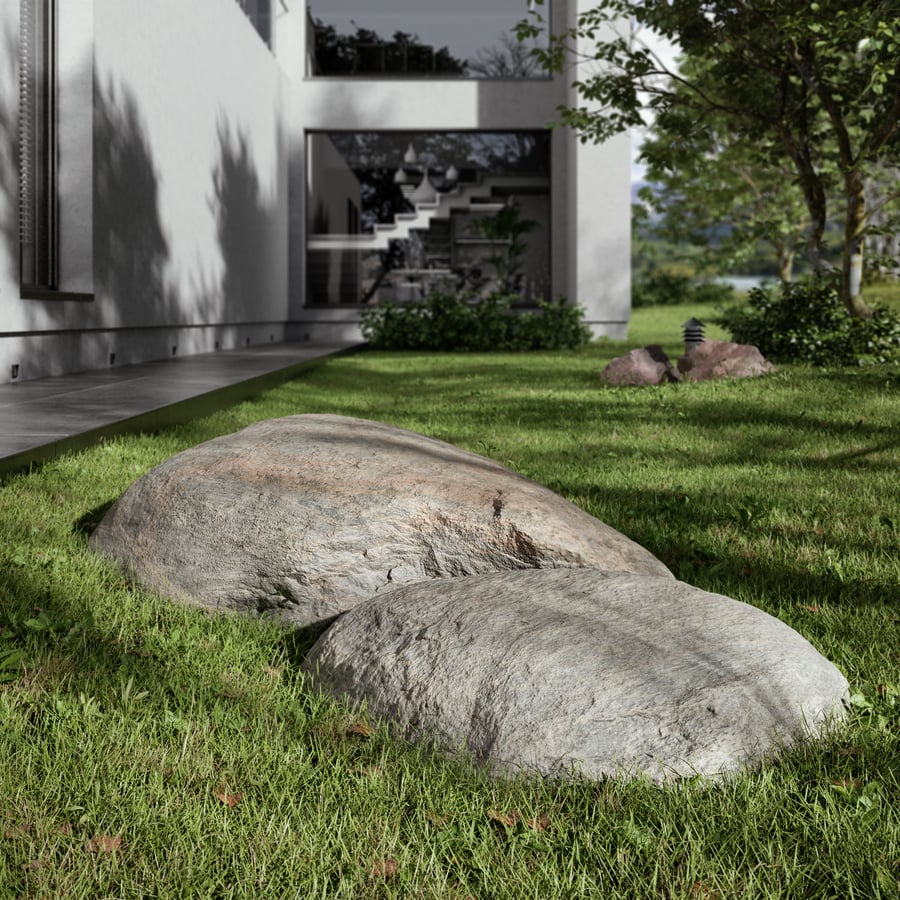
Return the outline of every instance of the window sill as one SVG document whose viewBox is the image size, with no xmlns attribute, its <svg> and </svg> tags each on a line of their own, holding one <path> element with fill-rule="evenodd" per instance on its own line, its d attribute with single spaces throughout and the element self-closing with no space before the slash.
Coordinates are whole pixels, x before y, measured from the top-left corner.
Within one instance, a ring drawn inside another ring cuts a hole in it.
<svg viewBox="0 0 900 900">
<path fill-rule="evenodd" d="M 94 293 L 82 293 L 58 290 L 36 287 L 22 287 L 20 291 L 20 295 L 21 299 L 78 302 L 93 302 L 95 298 Z"/>
<path fill-rule="evenodd" d="M 358 72 L 354 73 L 307 73 L 305 81 L 358 81 L 363 80 L 397 82 L 439 82 L 448 83 L 453 82 L 466 83 L 470 82 L 483 83 L 512 83 L 521 84 L 548 83 L 554 80 L 554 76 L 467 76 L 450 73 L 397 73 L 375 72 Z"/>
</svg>

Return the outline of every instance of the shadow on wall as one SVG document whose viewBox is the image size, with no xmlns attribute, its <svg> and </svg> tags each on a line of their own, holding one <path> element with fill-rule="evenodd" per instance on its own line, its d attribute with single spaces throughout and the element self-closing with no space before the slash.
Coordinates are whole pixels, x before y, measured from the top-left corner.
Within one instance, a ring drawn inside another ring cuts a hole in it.
<svg viewBox="0 0 900 900">
<path fill-rule="evenodd" d="M 255 314 L 261 305 L 269 300 L 277 287 L 273 280 L 278 266 L 277 249 L 274 245 L 273 223 L 276 217 L 274 207 L 263 198 L 258 173 L 251 154 L 247 135 L 241 132 L 233 132 L 227 122 L 221 120 L 218 126 L 219 160 L 213 173 L 214 195 L 211 202 L 216 218 L 218 239 L 223 261 L 221 291 L 227 316 Z"/>
<path fill-rule="evenodd" d="M 94 91 L 94 148 L 95 182 L 94 227 L 95 276 L 98 292 L 112 297 L 121 310 L 130 308 L 153 313 L 154 322 L 166 322 L 172 320 L 168 314 L 178 308 L 178 299 L 173 288 L 166 282 L 166 269 L 170 256 L 170 248 L 161 223 L 159 207 L 159 177 L 145 133 L 136 100 L 129 89 L 109 83 L 105 87 L 95 80 Z"/>
<path fill-rule="evenodd" d="M 10 279 L 17 283 L 19 278 L 18 193 L 18 127 L 17 100 L 14 87 L 17 83 L 18 38 L 9 24 L 2 38 L 0 57 L 3 63 L 0 72 L 0 101 L 0 239 L 7 262 Z"/>
</svg>

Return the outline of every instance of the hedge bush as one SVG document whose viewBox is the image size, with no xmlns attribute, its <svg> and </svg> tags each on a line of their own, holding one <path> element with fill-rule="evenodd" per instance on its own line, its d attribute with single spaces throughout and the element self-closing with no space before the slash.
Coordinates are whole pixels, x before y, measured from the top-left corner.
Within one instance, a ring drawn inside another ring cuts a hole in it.
<svg viewBox="0 0 900 900">
<path fill-rule="evenodd" d="M 542 302 L 536 312 L 519 312 L 511 308 L 517 297 L 497 293 L 477 302 L 451 293 L 433 292 L 420 303 L 399 306 L 387 301 L 362 312 L 362 333 L 374 349 L 488 352 L 537 350 L 571 348 L 587 343 L 591 338 L 590 330 L 583 324 L 583 311 L 580 307 L 567 305 L 562 298 L 556 303 Z"/>
<path fill-rule="evenodd" d="M 746 305 L 723 310 L 717 322 L 729 331 L 736 342 L 755 345 L 767 358 L 780 361 L 799 361 L 821 366 L 900 362 L 900 315 L 882 306 L 875 306 L 869 319 L 863 320 L 850 315 L 833 284 L 819 280 L 811 282 L 786 283 L 776 288 L 756 288 L 749 291 Z"/>
</svg>

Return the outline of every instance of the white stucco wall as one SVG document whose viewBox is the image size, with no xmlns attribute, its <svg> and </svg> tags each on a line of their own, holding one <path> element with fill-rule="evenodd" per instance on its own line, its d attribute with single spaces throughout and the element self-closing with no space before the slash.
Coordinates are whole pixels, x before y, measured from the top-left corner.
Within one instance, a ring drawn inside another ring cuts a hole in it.
<svg viewBox="0 0 900 900">
<path fill-rule="evenodd" d="M 552 81 L 307 79 L 307 15 L 304 3 L 273 4 L 273 57 L 233 0 L 60 0 L 60 245 L 61 289 L 94 296 L 89 300 L 22 300 L 18 287 L 16 131 L 18 2 L 0 2 L 0 382 L 10 380 L 11 364 L 18 364 L 20 379 L 107 366 L 113 353 L 118 364 L 235 346 L 289 336 L 302 339 L 358 334 L 356 309 L 310 309 L 306 302 L 306 132 L 331 129 L 462 130 L 534 130 L 554 121 L 558 104 L 573 102 L 570 73 Z M 552 291 L 584 304 L 595 332 L 622 336 L 630 310 L 629 159 L 627 137 L 598 146 L 579 144 L 572 132 L 560 129 L 552 133 L 551 243 Z M 563 29 L 590 0 L 553 0 L 553 30 Z"/>
<path fill-rule="evenodd" d="M 630 137 L 626 132 L 600 145 L 592 143 L 583 144 L 566 128 L 567 162 L 570 171 L 565 190 L 567 195 L 567 220 L 575 252 L 575 259 L 570 261 L 571 282 L 574 286 L 573 292 L 583 302 L 588 311 L 586 319 L 595 334 L 625 339 L 631 306 L 631 256 Z M 595 0 L 571 0 L 566 13 L 568 26 L 574 26 L 579 15 L 595 7 Z M 567 75 L 566 104 L 600 111 L 598 105 L 579 96 L 571 85 L 572 77 Z M 579 47 L 587 55 L 593 50 L 589 42 L 582 40 Z"/>
<path fill-rule="evenodd" d="M 287 307 L 288 148 L 282 122 L 289 89 L 279 67 L 235 2 L 224 0 L 67 0 L 59 4 L 60 212 L 60 289 L 93 293 L 93 301 L 20 299 L 15 266 L 0 264 L 0 381 L 9 380 L 11 363 L 19 363 L 21 379 L 106 366 L 114 353 L 118 364 L 194 352 L 283 338 Z M 2 25 L 17 39 L 18 11 L 3 3 Z"/>
<path fill-rule="evenodd" d="M 275 20 L 275 52 L 293 84 L 289 113 L 293 150 L 292 165 L 303 169 L 303 133 L 323 129 L 402 130 L 539 130 L 557 119 L 559 104 L 576 102 L 570 87 L 572 72 L 551 80 L 483 80 L 308 78 L 306 73 L 307 23 L 305 12 L 292 6 L 290 13 L 280 13 Z M 581 144 L 569 129 L 557 129 L 552 132 L 551 244 L 552 292 L 583 304 L 593 333 L 624 338 L 630 313 L 630 150 L 627 135 L 600 146 Z M 301 211 L 305 181 L 291 174 L 291 297 L 292 319 L 300 323 L 293 331 L 299 337 L 310 333 L 310 325 L 336 335 L 351 335 L 358 313 L 348 309 L 306 308 L 304 302 L 304 216 Z M 590 6 L 590 0 L 553 0 L 551 25 L 556 32 L 574 23 L 576 13 Z"/>
</svg>

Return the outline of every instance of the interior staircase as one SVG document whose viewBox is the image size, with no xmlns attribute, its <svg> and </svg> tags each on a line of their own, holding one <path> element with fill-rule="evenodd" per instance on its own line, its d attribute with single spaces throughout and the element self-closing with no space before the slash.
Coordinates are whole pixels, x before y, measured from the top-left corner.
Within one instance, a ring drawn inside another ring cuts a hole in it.
<svg viewBox="0 0 900 900">
<path fill-rule="evenodd" d="M 436 201 L 416 203 L 414 212 L 397 213 L 392 222 L 376 224 L 373 232 L 354 234 L 314 234 L 309 237 L 307 247 L 311 250 L 339 250 L 347 249 L 370 250 L 387 250 L 391 240 L 403 240 L 408 238 L 413 230 L 428 230 L 434 220 L 449 219 L 454 209 L 490 213 L 499 211 L 505 204 L 493 198 L 494 189 L 516 187 L 521 188 L 545 184 L 546 179 L 505 176 L 493 176 L 462 184 L 456 185 L 453 189 L 437 195 Z"/>
</svg>

